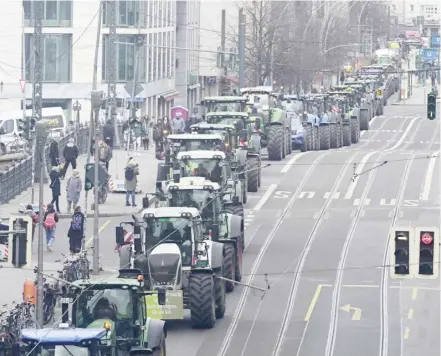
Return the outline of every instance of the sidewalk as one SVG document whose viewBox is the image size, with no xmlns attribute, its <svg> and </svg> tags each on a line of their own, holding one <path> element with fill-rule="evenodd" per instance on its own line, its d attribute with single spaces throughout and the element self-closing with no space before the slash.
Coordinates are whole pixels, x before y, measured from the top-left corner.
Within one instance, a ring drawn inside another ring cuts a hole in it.
<svg viewBox="0 0 441 356">
<path fill-rule="evenodd" d="M 392 103 L 392 105 L 406 105 L 410 106 L 421 105 L 426 105 L 427 103 L 427 95 L 431 92 L 432 88 L 431 85 L 427 85 L 423 86 L 413 86 L 412 89 L 412 93 L 409 99 L 403 99 L 397 102 Z M 438 92 L 440 92 L 440 88 L 438 85 Z"/>
<path fill-rule="evenodd" d="M 148 192 L 155 192 L 157 166 L 158 162 L 155 157 L 153 149 L 149 151 L 141 151 L 137 153 L 131 152 L 139 164 L 140 174 L 138 178 L 139 187 L 143 193 L 137 195 L 137 203 L 140 207 L 141 202 L 139 198 Z M 107 217 L 122 216 L 137 212 L 139 207 L 125 207 L 125 194 L 117 193 L 109 193 L 106 202 L 99 206 L 99 213 L 100 217 Z M 6 204 L 0 205 L 0 218 L 6 219 L 11 215 L 18 214 L 20 207 L 31 203 L 32 191 L 30 188 Z M 109 168 L 110 180 L 119 179 L 124 181 L 124 170 L 128 155 L 127 151 L 121 150 L 115 150 Z M 66 183 L 71 174 L 71 167 L 66 174 L 66 179 L 61 181 L 61 186 L 60 207 L 61 211 L 60 218 L 70 218 L 72 214 L 66 214 Z M 78 160 L 77 165 L 83 184 L 83 189 L 79 204 L 84 210 L 85 204 L 84 177 L 84 167 L 86 163 L 87 155 L 81 155 Z M 44 185 L 43 200 L 45 205 L 50 202 L 52 197 L 51 190 L 48 183 Z M 94 215 L 91 208 L 94 198 L 93 191 L 89 191 L 88 198 L 88 216 Z M 39 185 L 35 183 L 34 188 L 35 199 L 34 203 L 38 205 L 39 197 Z"/>
</svg>

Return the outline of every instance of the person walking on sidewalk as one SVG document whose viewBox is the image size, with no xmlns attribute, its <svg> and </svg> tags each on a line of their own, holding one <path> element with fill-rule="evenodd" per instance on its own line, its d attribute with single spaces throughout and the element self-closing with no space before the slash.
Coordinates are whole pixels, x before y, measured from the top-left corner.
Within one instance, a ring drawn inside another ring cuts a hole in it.
<svg viewBox="0 0 441 356">
<path fill-rule="evenodd" d="M 28 204 L 26 207 L 26 209 L 24 212 L 24 214 L 32 218 L 32 241 L 34 241 L 35 233 L 36 228 L 39 222 L 39 218 L 38 214 L 34 211 L 32 205 Z"/>
<path fill-rule="evenodd" d="M 43 221 L 43 225 L 46 235 L 47 250 L 52 252 L 52 247 L 55 240 L 56 226 L 59 220 L 59 218 L 57 214 L 54 209 L 54 207 L 52 203 L 51 203 L 47 205 L 47 209 L 44 215 Z"/>
<path fill-rule="evenodd" d="M 70 163 L 72 167 L 72 169 L 76 169 L 77 165 L 77 159 L 79 155 L 79 151 L 77 146 L 73 138 L 70 138 L 63 151 L 63 155 L 65 160 L 65 162 L 63 170 L 61 176 L 64 180 L 68 167 Z"/>
<path fill-rule="evenodd" d="M 57 167 L 53 167 L 50 173 L 50 179 L 51 179 L 50 183 L 50 187 L 52 192 L 52 199 L 51 204 L 55 204 L 58 213 L 60 213 L 59 202 L 59 198 L 61 194 L 61 189 L 60 172 L 60 168 L 59 166 Z"/>
<path fill-rule="evenodd" d="M 149 142 L 150 129 L 150 125 L 148 116 L 144 116 L 142 122 L 142 142 L 144 150 L 148 151 L 150 140 Z"/>
<path fill-rule="evenodd" d="M 98 153 L 99 161 L 106 165 L 105 166 L 108 173 L 109 170 L 109 163 L 112 157 L 111 150 L 109 146 L 103 141 L 100 141 L 99 144 L 99 151 Z"/>
<path fill-rule="evenodd" d="M 81 206 L 77 206 L 74 210 L 74 212 L 68 233 L 70 250 L 71 253 L 78 253 L 81 249 L 82 241 L 84 237 L 84 227 L 85 217 L 81 210 Z"/>
<path fill-rule="evenodd" d="M 49 151 L 49 155 L 52 167 L 58 166 L 60 164 L 59 157 L 59 149 L 58 142 L 54 139 L 52 139 L 50 145 Z"/>
<path fill-rule="evenodd" d="M 107 145 L 109 145 L 109 147 L 113 147 L 113 145 L 115 134 L 114 126 L 112 125 L 112 121 L 110 120 L 108 120 L 104 126 L 103 125 L 102 132 L 103 136 L 106 140 Z"/>
<path fill-rule="evenodd" d="M 72 176 L 68 179 L 66 186 L 67 200 L 67 210 L 69 214 L 71 211 L 72 205 L 74 210 L 75 210 L 80 198 L 82 187 L 82 181 L 80 177 L 79 170 L 75 169 L 74 168 Z"/>
<path fill-rule="evenodd" d="M 135 196 L 138 181 L 137 177 L 139 174 L 139 168 L 137 162 L 131 157 L 130 157 L 125 168 L 125 179 L 126 201 L 126 206 L 130 206 L 129 198 L 131 197 L 133 207 L 136 207 Z"/>
</svg>

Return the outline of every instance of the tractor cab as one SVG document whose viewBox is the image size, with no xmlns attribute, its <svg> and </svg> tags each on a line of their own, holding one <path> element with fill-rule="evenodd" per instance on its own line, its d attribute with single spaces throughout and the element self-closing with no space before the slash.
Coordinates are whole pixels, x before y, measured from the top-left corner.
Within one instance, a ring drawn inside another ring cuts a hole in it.
<svg viewBox="0 0 441 356">
<path fill-rule="evenodd" d="M 25 355 L 32 356 L 97 356 L 101 355 L 100 350 L 102 345 L 107 345 L 107 338 L 108 332 L 102 324 L 100 327 L 87 329 L 73 328 L 63 324 L 58 328 L 30 329 L 22 329 L 20 337 L 20 341 L 23 345 Z"/>
<path fill-rule="evenodd" d="M 256 107 L 264 113 L 268 113 L 271 108 L 276 106 L 276 101 L 272 93 L 273 91 L 271 87 L 253 87 L 251 88 L 246 88 L 240 89 L 241 95 L 247 99 L 247 103 Z"/>
<path fill-rule="evenodd" d="M 171 153 L 175 155 L 180 152 L 194 151 L 201 150 L 216 150 L 224 144 L 224 137 L 221 133 L 211 134 L 198 134 L 198 132 L 194 132 L 190 134 L 177 134 L 169 135 L 168 139 Z"/>
<path fill-rule="evenodd" d="M 232 151 L 232 148 L 236 146 L 237 136 L 233 133 L 235 133 L 236 129 L 234 125 L 222 124 L 216 124 L 212 123 L 212 124 L 205 122 L 200 122 L 200 123 L 193 125 L 190 127 L 192 131 L 198 134 L 207 134 L 222 135 L 223 139 L 224 139 L 223 144 L 224 151 L 227 155 L 231 155 Z"/>
<path fill-rule="evenodd" d="M 204 109 L 204 114 L 214 112 L 246 112 L 246 107 L 247 99 L 241 96 L 218 96 L 214 97 L 206 97 L 200 102 Z"/>
<path fill-rule="evenodd" d="M 224 152 L 220 151 L 189 151 L 180 153 L 175 157 L 179 165 L 180 172 L 179 179 L 173 179 L 176 181 L 183 177 L 203 177 L 217 183 L 223 184 L 227 178 L 231 175 L 230 165 L 226 164 L 226 156 Z"/>
</svg>

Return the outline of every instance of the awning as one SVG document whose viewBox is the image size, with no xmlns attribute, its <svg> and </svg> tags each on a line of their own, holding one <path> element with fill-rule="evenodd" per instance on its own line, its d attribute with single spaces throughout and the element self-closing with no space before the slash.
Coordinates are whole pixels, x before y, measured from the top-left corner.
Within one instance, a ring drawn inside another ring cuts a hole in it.
<svg viewBox="0 0 441 356">
<path fill-rule="evenodd" d="M 166 101 L 170 101 L 171 100 L 178 95 L 179 95 L 179 92 L 175 90 L 174 90 L 163 93 L 159 97 L 159 98 Z"/>
<path fill-rule="evenodd" d="M 200 83 L 195 83 L 197 84 L 189 85 L 188 88 L 190 90 L 196 89 L 200 87 Z"/>
</svg>

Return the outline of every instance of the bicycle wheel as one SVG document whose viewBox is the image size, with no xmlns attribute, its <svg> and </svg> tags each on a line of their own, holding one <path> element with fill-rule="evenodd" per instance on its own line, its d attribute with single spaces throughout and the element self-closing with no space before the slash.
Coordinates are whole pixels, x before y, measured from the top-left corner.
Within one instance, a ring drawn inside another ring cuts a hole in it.
<svg viewBox="0 0 441 356">
<path fill-rule="evenodd" d="M 43 321 L 44 325 L 46 325 L 53 319 L 54 313 L 54 306 L 55 308 L 54 298 L 52 294 L 48 294 L 44 297 L 43 314 Z"/>
</svg>

